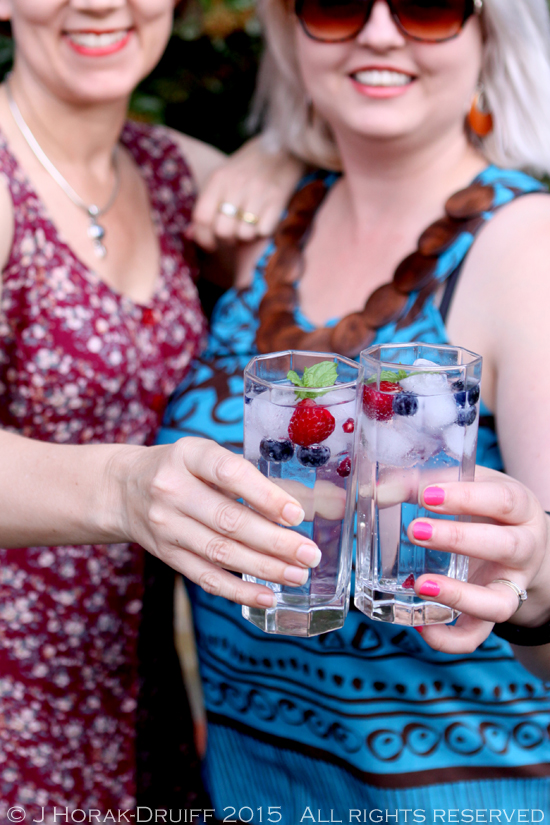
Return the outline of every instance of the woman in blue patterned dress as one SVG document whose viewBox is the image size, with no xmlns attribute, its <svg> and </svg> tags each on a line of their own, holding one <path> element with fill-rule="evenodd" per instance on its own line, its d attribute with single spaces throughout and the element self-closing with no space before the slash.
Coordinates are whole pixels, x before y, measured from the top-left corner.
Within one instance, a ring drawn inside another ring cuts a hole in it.
<svg viewBox="0 0 550 825">
<path fill-rule="evenodd" d="M 479 517 L 470 525 L 428 520 L 433 537 L 418 544 L 461 552 L 474 558 L 472 579 L 464 584 L 433 575 L 439 600 L 464 611 L 455 626 L 428 626 L 423 632 L 371 621 L 353 608 L 341 630 L 307 640 L 266 635 L 242 620 L 240 607 L 190 587 L 209 726 L 204 772 L 219 816 L 255 822 L 488 821 L 491 809 L 510 822 L 537 821 L 550 812 L 550 698 L 543 679 L 549 674 L 548 519 L 542 508 L 550 508 L 550 438 L 546 424 L 550 386 L 542 356 L 550 347 L 549 303 L 550 202 L 540 183 L 519 169 L 549 170 L 550 25 L 544 0 L 484 0 L 483 9 L 464 3 L 464 18 L 451 39 L 435 43 L 412 38 L 397 5 L 378 0 L 358 6 L 356 29 L 329 43 L 331 3 L 299 2 L 295 16 L 281 0 L 265 0 L 263 11 L 268 42 L 262 96 L 270 139 L 322 168 L 304 180 L 289 206 L 289 216 L 266 249 L 244 251 L 235 285 L 213 311 L 209 348 L 170 405 L 160 440 L 166 443 L 183 435 L 207 436 L 239 453 L 242 448 L 242 370 L 256 352 L 296 348 L 357 354 L 367 344 L 410 340 L 461 344 L 485 357 L 477 483 L 436 485 L 430 509 Z M 510 579 L 528 591 L 529 599 L 518 615 L 516 594 L 494 579 Z M 491 632 L 496 622 L 514 644 Z M 480 104 L 479 83 L 493 116 Z"/>
</svg>

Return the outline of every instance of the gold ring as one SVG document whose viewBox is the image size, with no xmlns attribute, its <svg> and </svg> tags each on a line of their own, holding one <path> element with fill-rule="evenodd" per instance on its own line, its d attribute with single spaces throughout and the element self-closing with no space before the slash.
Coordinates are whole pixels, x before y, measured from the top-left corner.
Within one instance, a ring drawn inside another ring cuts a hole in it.
<svg viewBox="0 0 550 825">
<path fill-rule="evenodd" d="M 501 583 L 511 588 L 514 592 L 518 598 L 518 606 L 516 612 L 520 609 L 524 601 L 526 601 L 528 597 L 527 592 L 512 581 L 505 579 L 496 579 L 490 583 Z"/>
<path fill-rule="evenodd" d="M 230 202 L 224 201 L 219 203 L 217 210 L 220 213 L 228 217 L 233 217 L 240 216 L 240 212 L 239 208 Z"/>
<path fill-rule="evenodd" d="M 238 217 L 240 220 L 250 225 L 254 225 L 258 224 L 259 220 L 259 216 L 252 212 L 248 211 L 243 211 L 239 210 Z"/>
</svg>

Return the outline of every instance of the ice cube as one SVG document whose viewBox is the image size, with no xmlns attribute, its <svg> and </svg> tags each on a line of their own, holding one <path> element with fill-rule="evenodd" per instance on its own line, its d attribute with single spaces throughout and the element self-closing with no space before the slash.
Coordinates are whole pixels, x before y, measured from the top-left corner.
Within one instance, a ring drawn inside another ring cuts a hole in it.
<svg viewBox="0 0 550 825">
<path fill-rule="evenodd" d="M 349 393 L 347 402 L 333 405 L 329 407 L 331 413 L 335 419 L 335 428 L 333 432 L 322 444 L 329 447 L 332 456 L 336 456 L 341 453 L 350 452 L 353 446 L 354 438 L 354 433 L 345 432 L 342 427 L 349 418 L 354 419 L 355 415 L 355 393 L 353 392 L 352 400 L 349 400 Z"/>
<path fill-rule="evenodd" d="M 419 429 L 423 428 L 431 434 L 436 433 L 441 429 L 453 424 L 457 418 L 457 409 L 454 397 L 451 393 L 428 396 L 423 396 L 419 398 L 419 409 L 413 420 Z"/>
<path fill-rule="evenodd" d="M 349 403 L 354 403 L 356 393 L 355 388 L 339 388 L 337 387 L 327 392 L 324 392 L 315 399 L 318 404 L 325 406 L 341 405 Z"/>
<path fill-rule="evenodd" d="M 446 451 L 454 457 L 460 460 L 464 452 L 465 428 L 455 424 L 454 424 L 445 430 L 443 435 L 445 444 Z"/>
<path fill-rule="evenodd" d="M 288 438 L 288 428 L 295 406 L 285 406 L 275 403 L 267 391 L 256 397 L 248 406 L 246 427 L 251 427 L 263 437 L 278 439 Z"/>
<path fill-rule="evenodd" d="M 477 426 L 468 426 L 466 430 L 464 438 L 464 454 L 469 457 L 475 453 L 475 449 L 477 442 Z"/>
<path fill-rule="evenodd" d="M 420 430 L 402 417 L 394 417 L 391 421 L 387 422 L 366 419 L 363 428 L 369 460 L 384 465 L 398 467 L 410 467 L 420 461 L 426 461 L 440 449 L 440 442 L 430 434 Z"/>
<path fill-rule="evenodd" d="M 266 391 L 254 397 L 245 404 L 245 455 L 248 460 L 257 461 L 260 456 L 260 443 L 262 439 L 267 438 L 278 440 L 288 439 L 288 428 L 294 407 L 277 405 L 270 400 L 270 394 Z"/>
</svg>

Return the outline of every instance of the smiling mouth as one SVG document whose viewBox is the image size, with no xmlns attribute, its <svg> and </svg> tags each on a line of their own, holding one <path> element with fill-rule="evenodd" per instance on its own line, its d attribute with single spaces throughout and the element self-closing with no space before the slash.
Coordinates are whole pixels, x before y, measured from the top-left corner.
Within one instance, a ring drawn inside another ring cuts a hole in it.
<svg viewBox="0 0 550 825">
<path fill-rule="evenodd" d="M 386 88 L 407 86 L 414 81 L 414 77 L 408 74 L 392 70 L 370 69 L 356 71 L 350 76 L 358 83 L 365 86 Z"/>
<path fill-rule="evenodd" d="M 65 35 L 74 45 L 87 49 L 107 49 L 121 43 L 127 38 L 130 33 L 131 29 L 122 29 L 114 31 L 102 32 L 80 31 L 66 32 Z"/>
</svg>

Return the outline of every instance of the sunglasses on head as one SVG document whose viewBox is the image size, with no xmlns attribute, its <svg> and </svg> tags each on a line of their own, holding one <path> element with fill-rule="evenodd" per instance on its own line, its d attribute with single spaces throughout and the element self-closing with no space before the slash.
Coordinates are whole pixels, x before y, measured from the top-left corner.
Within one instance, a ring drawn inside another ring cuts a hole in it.
<svg viewBox="0 0 550 825">
<path fill-rule="evenodd" d="M 482 0 L 386 0 L 395 23 L 402 33 L 411 39 L 423 42 L 441 42 L 454 38 L 459 34 L 467 20 L 475 13 L 479 14 L 482 7 Z M 325 42 L 340 42 L 352 39 L 359 34 L 369 19 L 375 0 L 295 0 L 295 12 L 305 33 L 314 40 Z"/>
</svg>

